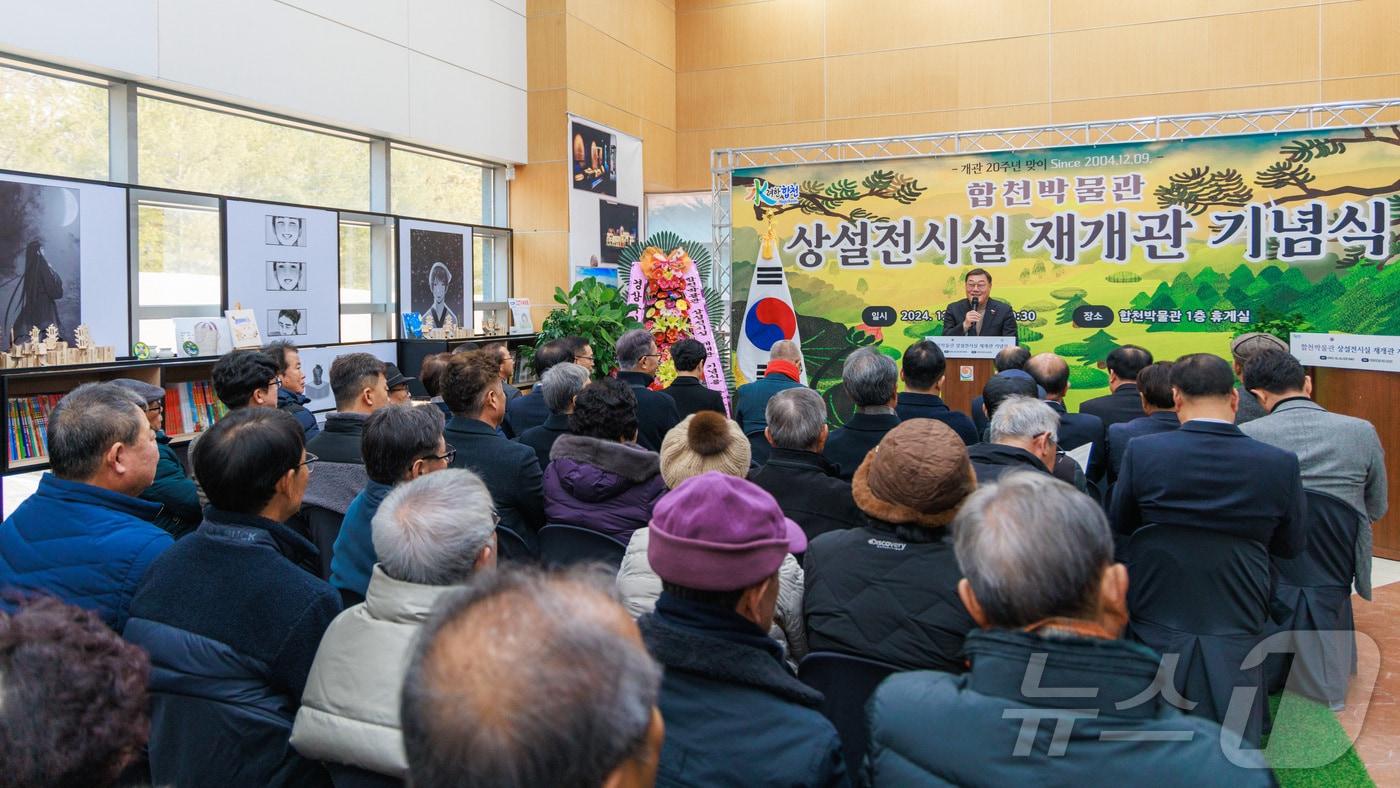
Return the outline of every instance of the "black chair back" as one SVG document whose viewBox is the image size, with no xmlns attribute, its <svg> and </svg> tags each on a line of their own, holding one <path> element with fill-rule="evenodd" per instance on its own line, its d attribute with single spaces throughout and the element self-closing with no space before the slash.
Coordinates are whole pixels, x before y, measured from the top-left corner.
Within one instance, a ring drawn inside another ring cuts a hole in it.
<svg viewBox="0 0 1400 788">
<path fill-rule="evenodd" d="M 307 529 L 306 537 L 317 547 L 319 555 L 319 576 L 327 581 L 330 578 L 334 544 L 340 532 L 343 521 L 343 515 L 332 510 L 312 505 L 303 506 L 301 513 L 305 520 Z"/>
<path fill-rule="evenodd" d="M 854 774 L 860 771 L 868 745 L 868 726 L 865 710 L 867 702 L 880 683 L 890 675 L 900 671 L 897 667 L 879 661 L 833 652 L 810 652 L 800 663 L 798 673 L 801 681 L 824 694 L 822 713 L 832 722 L 840 737 L 848 772 Z"/>
<path fill-rule="evenodd" d="M 512 563 L 534 563 L 536 558 L 527 541 L 517 532 L 506 526 L 498 524 L 496 528 L 498 557 L 501 562 Z"/>
<path fill-rule="evenodd" d="M 588 562 L 600 562 L 610 566 L 615 570 L 620 567 L 625 551 L 625 545 L 611 537 L 590 529 L 565 524 L 548 524 L 539 531 L 540 558 L 547 567 L 559 567 Z"/>
<path fill-rule="evenodd" d="M 1263 637 L 1268 624 L 1271 587 L 1269 554 L 1263 543 L 1200 527 L 1156 524 L 1138 529 L 1129 539 L 1126 551 L 1129 576 L 1130 635 L 1176 664 L 1172 679 L 1175 690 L 1195 705 L 1191 712 L 1225 724 L 1234 688 L 1253 689 L 1253 700 L 1244 723 L 1235 730 L 1248 742 L 1257 743 L 1262 733 L 1267 705 L 1264 667 L 1242 668 L 1245 658 Z"/>
</svg>

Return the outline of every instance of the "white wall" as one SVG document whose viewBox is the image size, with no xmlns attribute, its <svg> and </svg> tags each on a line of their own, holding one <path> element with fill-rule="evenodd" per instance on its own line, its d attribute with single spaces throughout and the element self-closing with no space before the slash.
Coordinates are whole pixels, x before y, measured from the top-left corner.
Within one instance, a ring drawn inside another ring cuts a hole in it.
<svg viewBox="0 0 1400 788">
<path fill-rule="evenodd" d="M 496 161 L 518 163 L 526 160 L 526 37 L 524 0 L 0 0 L 0 50 L 278 113 Z"/>
</svg>

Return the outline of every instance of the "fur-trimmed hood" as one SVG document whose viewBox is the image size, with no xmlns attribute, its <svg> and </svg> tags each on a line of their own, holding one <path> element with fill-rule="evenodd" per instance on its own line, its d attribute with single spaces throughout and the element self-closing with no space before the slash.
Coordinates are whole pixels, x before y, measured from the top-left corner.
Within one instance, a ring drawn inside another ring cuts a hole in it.
<svg viewBox="0 0 1400 788">
<path fill-rule="evenodd" d="M 605 472 L 621 477 L 634 484 L 646 481 L 660 473 L 659 455 L 634 444 L 626 444 L 589 437 L 573 435 L 562 435 L 554 443 L 550 452 L 551 463 L 561 460 L 571 460 L 577 463 L 593 466 Z"/>
</svg>

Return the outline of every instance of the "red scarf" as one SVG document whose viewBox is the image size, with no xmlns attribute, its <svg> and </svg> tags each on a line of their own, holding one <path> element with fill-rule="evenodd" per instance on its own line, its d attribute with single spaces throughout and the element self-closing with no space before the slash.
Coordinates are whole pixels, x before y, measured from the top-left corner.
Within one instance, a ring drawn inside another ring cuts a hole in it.
<svg viewBox="0 0 1400 788">
<path fill-rule="evenodd" d="M 796 364 L 792 361 L 781 359 L 771 360 L 765 371 L 765 377 L 775 373 L 784 375 L 790 378 L 795 382 L 800 381 L 800 373 Z"/>
</svg>

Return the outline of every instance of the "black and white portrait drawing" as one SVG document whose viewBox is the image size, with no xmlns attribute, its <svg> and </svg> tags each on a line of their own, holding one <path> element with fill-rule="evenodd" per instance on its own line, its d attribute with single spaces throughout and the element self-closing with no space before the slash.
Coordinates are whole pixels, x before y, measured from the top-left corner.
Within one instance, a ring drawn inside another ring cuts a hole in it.
<svg viewBox="0 0 1400 788">
<path fill-rule="evenodd" d="M 454 324 L 461 325 L 464 300 L 463 262 L 464 238 L 462 234 L 414 229 L 410 231 L 411 310 L 422 315 L 425 328 L 429 319 L 434 327 L 442 327 L 449 316 Z"/>
<path fill-rule="evenodd" d="M 271 292 L 306 291 L 305 262 L 301 261 L 269 260 L 267 264 L 267 290 Z"/>
<path fill-rule="evenodd" d="M 306 247 L 306 237 L 304 231 L 304 220 L 300 217 L 276 215 L 266 215 L 266 245 Z"/>
<path fill-rule="evenodd" d="M 284 308 L 273 310 L 267 310 L 268 335 L 276 337 L 304 336 L 307 332 L 307 309 Z"/>
<path fill-rule="evenodd" d="M 8 348 L 12 337 L 24 341 L 34 325 L 42 331 L 52 324 L 58 327 L 60 339 L 74 342 L 73 331 L 80 322 L 80 194 L 77 189 L 57 186 L 0 181 L 0 307 L 4 337 L 0 348 Z"/>
</svg>

